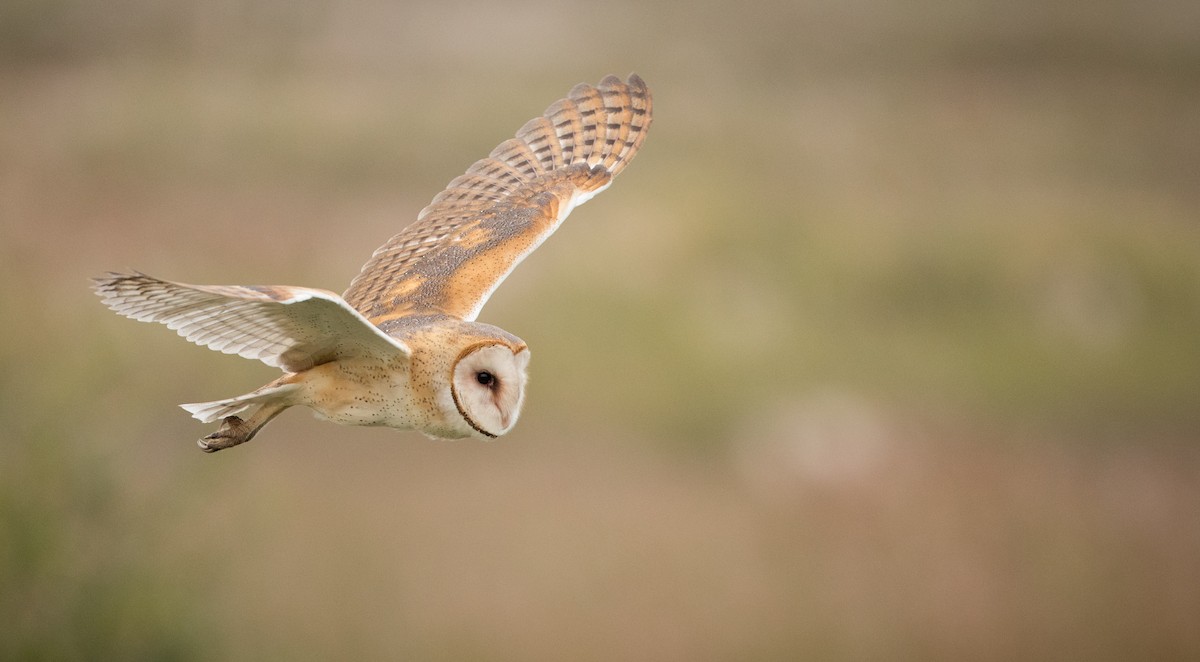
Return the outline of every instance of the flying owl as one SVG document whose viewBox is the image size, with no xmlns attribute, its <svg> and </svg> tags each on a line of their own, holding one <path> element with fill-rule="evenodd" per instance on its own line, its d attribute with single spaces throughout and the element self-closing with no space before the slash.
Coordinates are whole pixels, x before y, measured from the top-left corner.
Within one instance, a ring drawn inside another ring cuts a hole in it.
<svg viewBox="0 0 1200 662">
<path fill-rule="evenodd" d="M 625 82 L 609 75 L 596 86 L 580 84 L 454 180 L 419 213 L 417 220 L 378 248 L 342 296 L 326 290 L 287 286 L 207 286 L 164 281 L 141 273 L 107 275 L 95 280 L 94 289 L 111 310 L 136 320 L 161 323 L 193 343 L 279 367 L 285 374 L 254 391 L 230 399 L 180 405 L 203 423 L 223 420 L 217 431 L 197 441 L 204 451 L 213 452 L 247 442 L 272 419 L 291 406 L 306 405 L 320 417 L 341 424 L 417 430 L 433 438 L 498 437 L 513 429 L 522 409 L 530 351 L 525 342 L 502 329 L 475 320 L 490 295 L 518 263 L 550 236 L 574 208 L 606 189 L 640 149 L 652 118 L 652 94 L 636 73 Z M 255 407 L 245 419 L 237 415 Z"/>
</svg>

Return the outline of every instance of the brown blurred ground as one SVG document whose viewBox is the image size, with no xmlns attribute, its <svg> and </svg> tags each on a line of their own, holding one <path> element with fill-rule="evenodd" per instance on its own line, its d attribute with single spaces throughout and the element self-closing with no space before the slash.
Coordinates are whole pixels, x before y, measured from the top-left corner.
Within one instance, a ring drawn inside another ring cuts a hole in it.
<svg viewBox="0 0 1200 662">
<path fill-rule="evenodd" d="M 0 438 L 0 659 L 69 659 L 1192 659 L 1200 656 L 1200 42 L 1200 4 L 1183 2 L 738 3 L 388 3 L 15 0 L 0 7 Z M 375 246 L 403 226 L 450 179 L 576 83 L 634 69 L 654 87 L 657 120 L 642 154 L 612 190 L 580 210 L 494 297 L 482 317 L 524 337 L 534 349 L 530 401 L 518 430 L 497 443 L 435 443 L 409 433 L 336 427 L 290 411 L 248 446 L 206 457 L 192 443 L 207 432 L 174 404 L 237 394 L 271 377 L 271 369 L 189 346 L 163 329 L 116 318 L 87 291 L 87 276 L 128 267 L 187 282 L 291 283 L 341 290 Z"/>
</svg>

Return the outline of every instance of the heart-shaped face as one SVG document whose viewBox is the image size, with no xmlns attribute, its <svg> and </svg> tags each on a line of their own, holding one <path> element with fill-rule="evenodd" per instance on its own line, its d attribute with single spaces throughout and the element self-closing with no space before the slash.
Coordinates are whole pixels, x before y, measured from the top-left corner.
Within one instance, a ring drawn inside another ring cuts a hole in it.
<svg viewBox="0 0 1200 662">
<path fill-rule="evenodd" d="M 527 367 L 530 357 L 529 349 L 523 347 L 515 353 L 510 346 L 502 344 L 482 344 L 466 351 L 453 366 L 452 396 L 459 413 L 474 431 L 491 438 L 502 436 L 516 424 L 523 403 Z"/>
</svg>

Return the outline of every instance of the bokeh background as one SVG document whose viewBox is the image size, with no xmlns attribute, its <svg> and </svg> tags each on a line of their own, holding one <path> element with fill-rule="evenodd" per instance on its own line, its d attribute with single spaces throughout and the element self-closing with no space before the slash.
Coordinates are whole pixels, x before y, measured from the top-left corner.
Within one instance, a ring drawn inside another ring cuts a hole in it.
<svg viewBox="0 0 1200 662">
<path fill-rule="evenodd" d="M 349 659 L 490 660 L 923 659 L 1198 659 L 1200 648 L 1200 3 L 1054 0 L 663 2 L 208 0 L 6 0 L 0 17 L 0 659 Z M 637 70 L 654 89 L 656 120 L 642 153 L 611 190 L 583 208 L 498 290 L 482 317 L 527 339 L 534 351 L 528 405 L 518 429 L 498 442 L 433 442 L 413 433 L 338 427 L 290 410 L 248 445 L 209 457 L 193 441 L 210 431 L 174 405 L 240 394 L 273 377 L 272 368 L 190 346 L 164 329 L 115 317 L 89 292 L 88 276 L 126 267 L 192 283 L 293 283 L 341 291 L 376 246 L 407 223 L 443 185 L 578 82 Z"/>
</svg>

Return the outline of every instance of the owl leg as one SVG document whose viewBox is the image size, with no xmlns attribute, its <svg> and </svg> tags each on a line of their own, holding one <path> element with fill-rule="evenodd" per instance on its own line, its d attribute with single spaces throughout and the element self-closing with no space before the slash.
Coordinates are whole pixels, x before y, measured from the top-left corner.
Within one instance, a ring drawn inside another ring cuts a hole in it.
<svg viewBox="0 0 1200 662">
<path fill-rule="evenodd" d="M 197 441 L 200 448 L 206 452 L 211 453 L 250 441 L 259 430 L 275 417 L 291 405 L 278 402 L 269 402 L 261 405 L 248 419 L 244 420 L 237 416 L 228 416 L 224 418 L 221 426 L 217 431 Z"/>
</svg>

